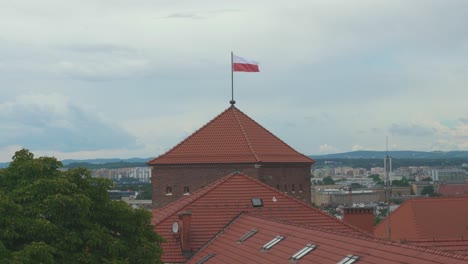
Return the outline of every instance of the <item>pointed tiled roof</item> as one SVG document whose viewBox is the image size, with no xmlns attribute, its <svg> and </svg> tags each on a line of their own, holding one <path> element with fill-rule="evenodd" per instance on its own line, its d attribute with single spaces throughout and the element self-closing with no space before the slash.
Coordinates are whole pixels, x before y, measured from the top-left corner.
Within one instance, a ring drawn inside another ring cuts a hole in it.
<svg viewBox="0 0 468 264">
<path fill-rule="evenodd" d="M 295 150 L 264 128 L 234 106 L 231 106 L 204 126 L 164 154 L 148 162 L 149 165 L 168 164 L 198 164 L 231 163 L 283 162 L 290 163 L 314 163 L 315 161 L 300 153 Z"/>
<path fill-rule="evenodd" d="M 162 258 L 163 262 L 180 263 L 186 260 L 181 251 L 180 244 L 171 232 L 172 223 L 178 221 L 178 213 L 184 211 L 191 211 L 191 243 L 194 250 L 201 248 L 231 221 L 242 212 L 248 212 L 254 215 L 259 215 L 305 225 L 331 229 L 344 233 L 362 233 L 358 230 L 345 224 L 337 219 L 315 208 L 304 202 L 291 197 L 257 180 L 243 174 L 230 174 L 204 188 L 158 210 L 153 211 L 153 223 L 156 231 L 168 241 L 162 244 L 164 254 Z M 263 202 L 263 207 L 252 207 L 251 198 L 261 198 Z"/>
<path fill-rule="evenodd" d="M 430 198 L 410 199 L 401 204 L 390 216 L 391 239 L 399 241 L 436 240 L 445 240 L 462 239 L 468 237 L 468 197 L 452 198 Z M 383 219 L 374 229 L 374 235 L 382 238 L 386 238 L 387 219 Z"/>
<path fill-rule="evenodd" d="M 285 222 L 247 213 L 239 216 L 222 230 L 217 236 L 195 254 L 187 263 L 197 263 L 204 257 L 211 253 L 213 257 L 206 263 L 230 263 L 234 264 L 255 263 L 259 264 L 266 263 L 338 263 L 348 255 L 353 255 L 359 257 L 358 263 L 376 263 L 380 264 L 417 263 L 425 264 L 430 263 L 436 264 L 455 263 L 468 263 L 468 256 L 462 255 L 393 242 L 386 241 L 361 235 L 345 234 L 338 231 L 328 230 Z M 308 244 L 316 245 L 315 249 L 296 259 L 291 258 Z M 283 239 L 268 250 L 261 250 L 263 246 L 278 235 L 283 236 Z M 257 232 L 242 242 L 238 240 L 253 229 Z"/>
<path fill-rule="evenodd" d="M 468 196 L 468 184 L 440 184 L 438 187 L 437 193 L 438 193 L 443 196 Z"/>
</svg>

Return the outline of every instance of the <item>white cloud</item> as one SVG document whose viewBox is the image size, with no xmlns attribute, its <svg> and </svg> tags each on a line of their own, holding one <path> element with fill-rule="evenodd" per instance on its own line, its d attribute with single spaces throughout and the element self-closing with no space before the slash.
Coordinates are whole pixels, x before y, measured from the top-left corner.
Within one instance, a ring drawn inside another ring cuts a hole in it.
<svg viewBox="0 0 468 264">
<path fill-rule="evenodd" d="M 466 149 L 466 126 L 445 127 L 444 120 L 467 119 L 468 75 L 468 29 L 465 25 L 468 14 L 468 2 L 428 0 L 402 1 L 382 1 L 364 0 L 348 2 L 340 1 L 251 1 L 243 0 L 232 2 L 205 0 L 195 2 L 142 0 L 135 4 L 129 1 L 71 1 L 45 0 L 40 2 L 17 0 L 0 3 L 0 16 L 4 22 L 0 24 L 0 105 L 3 135 L 0 146 L 16 145 L 23 142 L 46 149 L 79 155 L 104 155 L 109 148 L 123 155 L 137 145 L 143 155 L 150 149 L 161 151 L 167 149 L 220 112 L 230 99 L 230 51 L 260 61 L 261 73 L 255 74 L 236 73 L 234 78 L 236 106 L 303 153 L 347 151 L 363 146 L 367 149 L 384 149 L 385 136 L 391 136 L 391 144 L 400 149 L 430 150 L 436 148 Z M 48 141 L 52 135 L 56 138 L 66 138 L 60 146 Z M 98 128 L 94 136 L 86 131 Z M 114 141 L 109 139 L 103 135 L 115 135 Z M 89 146 L 82 151 L 78 146 Z"/>
<path fill-rule="evenodd" d="M 335 147 L 327 144 L 323 144 L 319 146 L 319 153 L 322 154 L 326 154 L 335 153 L 339 150 Z"/>
<path fill-rule="evenodd" d="M 55 149 L 59 151 L 71 151 L 86 150 L 109 149 L 126 147 L 127 148 L 136 148 L 135 138 L 114 124 L 107 122 L 100 118 L 98 114 L 89 111 L 75 104 L 71 103 L 69 98 L 55 94 L 31 94 L 20 96 L 14 101 L 0 103 L 0 117 L 3 121 L 0 125 L 0 147 L 8 147 L 13 145 L 19 145 L 29 149 L 41 150 L 48 149 Z"/>
</svg>

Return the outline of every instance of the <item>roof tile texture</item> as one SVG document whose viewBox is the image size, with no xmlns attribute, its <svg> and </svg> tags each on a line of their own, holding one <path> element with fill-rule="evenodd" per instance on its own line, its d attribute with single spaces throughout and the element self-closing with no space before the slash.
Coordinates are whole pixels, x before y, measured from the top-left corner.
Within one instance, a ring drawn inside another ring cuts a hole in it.
<svg viewBox="0 0 468 264">
<path fill-rule="evenodd" d="M 406 201 L 390 215 L 391 235 L 392 240 L 408 241 L 421 240 L 448 240 L 468 238 L 468 197 L 461 197 L 459 198 L 429 198 L 411 199 Z M 375 227 L 374 232 L 375 236 L 385 238 L 386 236 L 387 219 L 384 219 Z"/>
<path fill-rule="evenodd" d="M 164 154 L 148 162 L 149 165 L 168 164 L 202 164 L 225 163 L 244 163 L 267 162 L 283 162 L 314 163 L 315 161 L 296 151 L 235 107 L 231 106 L 204 126 L 170 150 Z"/>
<path fill-rule="evenodd" d="M 197 251 L 211 239 L 231 221 L 242 212 L 247 212 L 257 215 L 261 215 L 300 224 L 332 229 L 345 233 L 361 233 L 355 229 L 303 202 L 295 199 L 248 176 L 241 174 L 233 174 L 227 176 L 203 189 L 158 210 L 153 211 L 153 222 L 156 231 L 168 241 L 163 246 L 164 253 L 162 258 L 164 262 L 182 262 L 186 260 L 182 255 L 177 239 L 171 232 L 172 223 L 178 221 L 177 212 L 188 211 L 192 212 L 191 232 L 192 248 Z M 251 198 L 262 198 L 264 207 L 252 207 Z"/>
<path fill-rule="evenodd" d="M 437 192 L 442 195 L 445 196 L 468 196 L 468 184 L 442 184 L 440 185 L 439 186 Z"/>
<path fill-rule="evenodd" d="M 205 247 L 194 255 L 187 263 L 195 263 L 209 253 L 216 254 L 206 263 L 237 263 L 241 264 L 248 263 L 287 263 L 294 254 L 309 244 L 317 245 L 317 248 L 295 262 L 288 263 L 337 263 L 349 254 L 360 256 L 358 263 L 377 263 L 381 264 L 394 263 L 462 263 L 468 262 L 468 256 L 464 256 L 412 246 L 366 237 L 309 227 L 273 220 L 258 216 L 253 216 L 248 213 L 240 216 L 228 226 L 212 241 Z M 261 250 L 263 245 L 278 235 L 286 237 L 267 251 Z M 238 242 L 239 238 L 251 230 L 255 229 L 259 231 L 244 242 Z"/>
</svg>

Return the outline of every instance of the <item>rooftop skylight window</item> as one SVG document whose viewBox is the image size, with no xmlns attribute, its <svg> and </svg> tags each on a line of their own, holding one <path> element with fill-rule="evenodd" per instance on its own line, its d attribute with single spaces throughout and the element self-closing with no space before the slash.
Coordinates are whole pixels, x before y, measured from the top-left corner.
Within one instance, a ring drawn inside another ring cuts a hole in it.
<svg viewBox="0 0 468 264">
<path fill-rule="evenodd" d="M 360 258 L 359 256 L 351 255 L 347 255 L 344 259 L 337 263 L 338 264 L 350 264 L 355 262 L 359 260 Z"/>
<path fill-rule="evenodd" d="M 251 229 L 250 231 L 245 234 L 240 238 L 239 238 L 238 242 L 243 242 L 247 240 L 249 238 L 254 235 L 259 231 L 255 229 Z"/>
<path fill-rule="evenodd" d="M 263 207 L 263 202 L 261 198 L 252 198 L 251 200 L 253 208 L 254 207 Z"/>
<path fill-rule="evenodd" d="M 279 236 L 277 236 L 272 240 L 265 244 L 262 248 L 264 250 L 268 250 L 272 247 L 278 243 L 282 240 L 285 239 L 283 238 L 285 237 L 277 235 Z"/>
<path fill-rule="evenodd" d="M 305 247 L 293 255 L 291 258 L 294 261 L 296 261 L 300 259 L 307 254 L 316 248 L 318 246 L 311 244 L 307 244 L 306 247 Z"/>
<path fill-rule="evenodd" d="M 196 261 L 196 264 L 202 264 L 209 260 L 210 259 L 216 255 L 213 253 L 209 253 L 209 254 L 200 259 L 197 263 Z"/>
</svg>

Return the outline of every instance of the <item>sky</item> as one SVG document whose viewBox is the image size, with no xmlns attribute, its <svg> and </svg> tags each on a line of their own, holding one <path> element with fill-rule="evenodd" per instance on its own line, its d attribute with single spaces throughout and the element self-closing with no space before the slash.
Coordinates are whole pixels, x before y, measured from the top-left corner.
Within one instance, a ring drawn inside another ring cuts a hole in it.
<svg viewBox="0 0 468 264">
<path fill-rule="evenodd" d="M 155 157 L 168 150 L 229 107 L 231 98 L 231 75 L 230 52 L 260 62 L 260 73 L 234 73 L 234 92 L 235 106 L 301 153 L 315 155 L 361 150 L 385 150 L 387 136 L 390 150 L 450 151 L 468 149 L 468 1 L 462 0 L 357 0 L 353 1 L 323 0 L 298 0 L 294 1 L 264 0 L 251 1 L 95 0 L 66 1 L 60 0 L 0 0 L 0 162 L 10 161 L 15 151 L 25 147 L 38 156 L 53 156 L 60 159 Z"/>
</svg>

